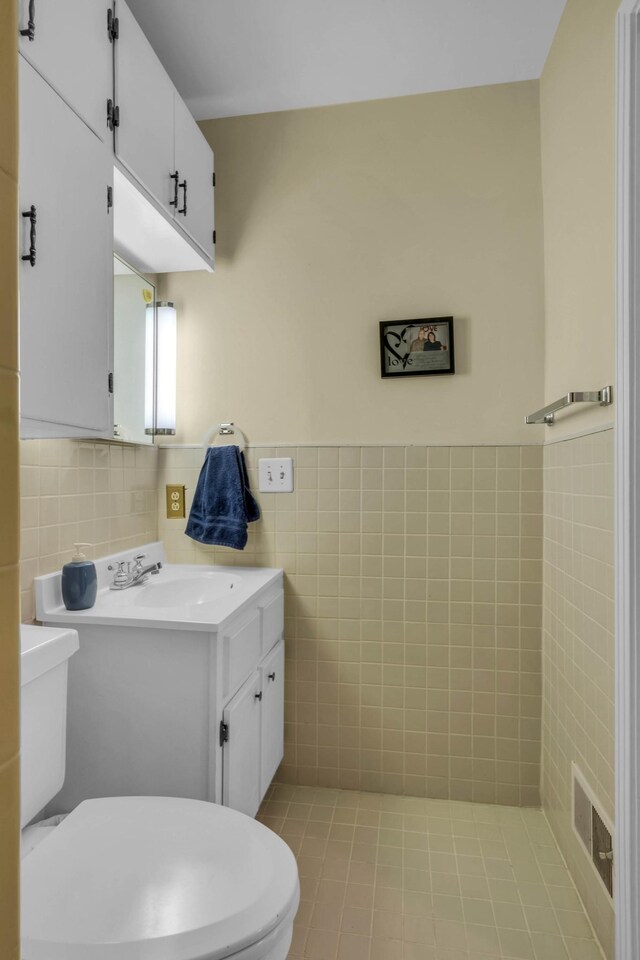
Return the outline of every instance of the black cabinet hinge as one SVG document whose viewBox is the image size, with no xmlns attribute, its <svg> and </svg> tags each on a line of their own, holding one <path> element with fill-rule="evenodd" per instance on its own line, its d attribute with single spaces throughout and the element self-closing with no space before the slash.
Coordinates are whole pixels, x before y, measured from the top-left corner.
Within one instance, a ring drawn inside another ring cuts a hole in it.
<svg viewBox="0 0 640 960">
<path fill-rule="evenodd" d="M 108 375 L 108 390 L 109 394 L 113 394 L 114 390 L 114 379 L 113 372 L 109 372 Z"/>
<path fill-rule="evenodd" d="M 224 743 L 229 742 L 229 725 L 222 721 L 220 724 L 219 738 L 220 746 L 223 747 Z"/>
<path fill-rule="evenodd" d="M 35 40 L 35 0 L 29 0 L 28 13 L 28 21 L 27 28 L 19 30 L 20 36 L 27 37 L 30 42 Z"/>
<path fill-rule="evenodd" d="M 214 246 L 216 243 L 216 230 L 214 230 L 212 235 L 213 241 Z"/>
<path fill-rule="evenodd" d="M 113 206 L 113 189 L 111 185 L 107 185 L 107 210 L 109 211 Z"/>
<path fill-rule="evenodd" d="M 119 106 L 115 105 L 112 99 L 107 99 L 107 128 L 112 131 L 119 126 Z"/>
<path fill-rule="evenodd" d="M 213 172 L 212 177 L 212 184 L 215 189 L 216 183 L 216 176 L 215 172 Z"/>
<path fill-rule="evenodd" d="M 108 40 L 112 43 L 119 38 L 119 18 L 116 17 L 113 9 L 109 8 L 107 12 L 107 26 Z"/>
</svg>

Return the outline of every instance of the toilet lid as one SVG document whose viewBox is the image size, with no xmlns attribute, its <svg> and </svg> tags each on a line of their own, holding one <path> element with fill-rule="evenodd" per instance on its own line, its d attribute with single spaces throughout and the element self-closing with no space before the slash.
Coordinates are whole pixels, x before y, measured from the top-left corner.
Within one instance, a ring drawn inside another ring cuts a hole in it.
<svg viewBox="0 0 640 960">
<path fill-rule="evenodd" d="M 85 801 L 22 861 L 22 960 L 187 960 L 224 958 L 262 939 L 297 908 L 299 889 L 296 862 L 286 843 L 261 824 L 238 811 L 202 801 L 149 797 L 120 797 Z"/>
</svg>

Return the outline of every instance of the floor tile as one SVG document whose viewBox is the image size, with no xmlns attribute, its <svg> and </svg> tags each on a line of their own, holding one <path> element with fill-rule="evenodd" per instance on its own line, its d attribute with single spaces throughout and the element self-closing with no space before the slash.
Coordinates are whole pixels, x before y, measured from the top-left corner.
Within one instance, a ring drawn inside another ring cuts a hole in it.
<svg viewBox="0 0 640 960">
<path fill-rule="evenodd" d="M 543 813 L 539 810 L 280 785 L 272 786 L 257 817 L 286 840 L 297 857 L 301 880 L 301 903 L 288 960 L 603 960 L 603 955 Z"/>
</svg>

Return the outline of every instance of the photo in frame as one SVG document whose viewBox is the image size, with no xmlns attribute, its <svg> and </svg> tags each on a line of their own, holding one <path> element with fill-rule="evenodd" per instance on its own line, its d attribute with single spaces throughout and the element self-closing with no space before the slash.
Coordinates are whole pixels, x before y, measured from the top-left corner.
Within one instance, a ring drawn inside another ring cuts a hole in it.
<svg viewBox="0 0 640 960">
<path fill-rule="evenodd" d="M 411 376 L 455 374 L 455 366 L 453 316 L 412 320 L 384 321 L 380 322 L 381 377 L 385 378 Z"/>
</svg>

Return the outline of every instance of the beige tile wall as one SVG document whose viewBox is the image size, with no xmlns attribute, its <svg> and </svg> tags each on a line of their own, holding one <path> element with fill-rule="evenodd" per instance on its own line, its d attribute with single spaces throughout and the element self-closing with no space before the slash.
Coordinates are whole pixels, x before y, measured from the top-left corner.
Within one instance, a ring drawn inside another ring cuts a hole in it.
<svg viewBox="0 0 640 960">
<path fill-rule="evenodd" d="M 606 431 L 544 447 L 544 504 L 543 723 L 542 802 L 608 958 L 613 956 L 613 911 L 611 902 L 571 829 L 571 760 L 577 762 L 611 822 L 614 818 L 614 509 L 613 430 Z"/>
<path fill-rule="evenodd" d="M 34 615 L 33 577 L 59 569 L 71 557 L 74 542 L 87 542 L 93 545 L 87 556 L 101 556 L 157 539 L 157 509 L 156 505 L 157 451 L 155 447 L 137 447 L 113 443 L 83 442 L 64 440 L 29 440 L 21 442 L 21 577 L 22 621 L 31 621 Z"/>
<path fill-rule="evenodd" d="M 162 537 L 171 560 L 185 562 L 277 565 L 287 571 L 287 675 L 286 758 L 279 779 L 294 783 L 505 803 L 536 804 L 539 784 L 542 578 L 544 569 L 544 628 L 543 802 L 601 939 L 611 947 L 612 909 L 569 829 L 571 760 L 575 759 L 613 820 L 613 500 L 612 435 L 610 431 L 544 448 L 544 568 L 543 563 L 542 447 L 291 447 L 250 449 L 248 457 L 254 490 L 258 456 L 293 455 L 297 488 L 293 495 L 259 495 L 264 518 L 252 527 L 246 552 L 202 547 L 184 536 L 182 523 L 163 518 L 164 483 L 186 483 L 189 506 L 202 459 L 201 449 L 168 448 L 157 451 L 111 444 L 64 441 L 22 441 L 22 619 L 33 617 L 32 576 L 60 567 L 76 538 L 93 543 L 96 556 Z"/>
<path fill-rule="evenodd" d="M 279 775 L 285 782 L 502 803 L 535 804 L 539 795 L 542 452 L 540 447 L 277 447 L 277 454 L 294 456 L 296 491 L 289 495 L 259 494 L 264 518 L 252 527 L 246 552 L 203 547 L 183 536 L 184 523 L 162 517 L 164 483 L 185 483 L 190 504 L 202 459 L 201 449 L 164 449 L 160 451 L 159 533 L 172 561 L 272 565 L 286 569 L 287 597 L 286 633 L 288 665 L 285 760 Z M 254 490 L 258 456 L 276 455 L 276 448 L 252 448 L 248 456 Z"/>
</svg>

